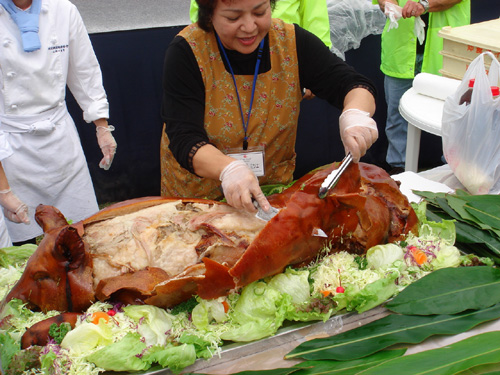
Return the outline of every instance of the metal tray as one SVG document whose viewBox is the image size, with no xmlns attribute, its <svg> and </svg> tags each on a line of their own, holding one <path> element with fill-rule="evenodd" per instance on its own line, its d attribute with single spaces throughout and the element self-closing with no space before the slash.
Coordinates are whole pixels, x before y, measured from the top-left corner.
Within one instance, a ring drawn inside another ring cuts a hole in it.
<svg viewBox="0 0 500 375">
<path fill-rule="evenodd" d="M 194 372 L 208 374 L 230 374 L 242 371 L 287 368 L 301 362 L 301 360 L 284 360 L 283 357 L 302 342 L 316 338 L 331 336 L 369 323 L 391 314 L 388 310 L 382 307 L 378 307 L 361 314 L 354 312 L 334 316 L 325 322 L 293 322 L 281 327 L 274 336 L 247 343 L 233 343 L 223 346 L 219 357 L 215 356 L 209 360 L 199 359 L 192 365 L 185 368 L 181 373 Z M 155 367 L 146 372 L 134 372 L 135 375 L 174 375 L 170 370 Z M 105 372 L 106 375 L 123 375 L 131 373 L 119 372 Z"/>
</svg>

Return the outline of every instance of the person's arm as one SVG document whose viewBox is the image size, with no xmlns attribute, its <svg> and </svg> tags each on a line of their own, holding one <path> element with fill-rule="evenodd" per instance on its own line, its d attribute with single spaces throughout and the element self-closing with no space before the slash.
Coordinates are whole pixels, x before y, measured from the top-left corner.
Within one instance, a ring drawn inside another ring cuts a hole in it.
<svg viewBox="0 0 500 375">
<path fill-rule="evenodd" d="M 0 161 L 0 204 L 4 209 L 4 214 L 6 218 L 13 222 L 20 223 L 30 224 L 29 213 L 27 205 L 24 203 L 12 192 L 5 173 L 2 163 Z"/>
<path fill-rule="evenodd" d="M 208 144 L 210 142 L 204 127 L 205 97 L 205 89 L 201 73 L 192 50 L 184 38 L 176 36 L 167 49 L 165 56 L 163 75 L 163 95 L 161 111 L 161 115 L 165 125 L 165 130 L 170 142 L 169 148 L 178 163 L 187 170 L 194 173 L 192 155 L 192 150 L 198 145 Z"/>
<path fill-rule="evenodd" d="M 88 34 L 80 14 L 74 5 L 70 3 L 69 19 L 69 27 L 68 68 L 67 85 L 83 112 L 84 119 L 88 124 L 99 119 L 109 119 L 109 105 L 102 81 L 102 73 Z"/>
<path fill-rule="evenodd" d="M 109 110 L 109 105 L 105 91 L 102 82 L 102 73 L 87 32 L 82 19 L 76 7 L 72 6 L 70 13 L 70 25 L 68 75 L 67 82 L 68 87 L 83 111 L 83 116 L 86 122 L 93 122 L 96 126 L 96 137 L 103 156 L 99 164 L 100 167 L 106 170 L 110 168 L 116 152 L 117 145 L 115 140 L 111 133 L 115 127 L 108 126 Z"/>
<path fill-rule="evenodd" d="M 296 39 L 299 64 L 299 71 L 301 86 L 310 88 L 315 95 L 326 100 L 330 103 L 343 111 L 339 120 L 340 134 L 346 153 L 351 152 L 354 161 L 358 161 L 365 154 L 367 150 L 378 138 L 378 130 L 375 122 L 371 117 L 375 110 L 375 100 L 376 90 L 372 81 L 357 72 L 341 59 L 326 48 L 318 38 L 300 27 L 296 26 Z"/>
<path fill-rule="evenodd" d="M 371 118 L 375 111 L 375 101 L 371 92 L 364 88 L 354 88 L 345 96 L 343 111 L 339 119 L 339 125 L 341 137 L 346 153 L 350 152 L 354 161 L 358 161 L 378 138 L 378 129 L 374 120 Z"/>
<path fill-rule="evenodd" d="M 353 90 L 349 91 L 345 97 L 343 110 L 354 109 L 358 109 L 367 112 L 372 116 L 375 112 L 375 106 L 376 108 L 374 97 L 372 93 L 366 89 L 362 88 L 354 88 Z"/>
<path fill-rule="evenodd" d="M 408 1 L 403 8 L 401 13 L 403 18 L 417 17 L 425 13 L 425 9 L 423 5 L 417 2 L 412 1 Z M 448 9 L 461 2 L 463 0 L 428 0 L 429 7 L 428 12 L 439 12 L 444 11 Z"/>
</svg>

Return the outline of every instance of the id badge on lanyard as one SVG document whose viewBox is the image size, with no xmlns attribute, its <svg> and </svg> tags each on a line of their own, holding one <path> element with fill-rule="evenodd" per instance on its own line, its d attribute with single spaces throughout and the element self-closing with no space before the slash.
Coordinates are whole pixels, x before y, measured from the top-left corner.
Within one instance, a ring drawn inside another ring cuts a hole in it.
<svg viewBox="0 0 500 375">
<path fill-rule="evenodd" d="M 247 165 L 254 173 L 257 177 L 261 177 L 265 175 L 265 152 L 264 147 L 258 146 L 253 147 L 248 147 L 247 150 L 235 149 L 229 149 L 226 154 L 230 156 L 235 159 L 244 161 Z"/>
</svg>

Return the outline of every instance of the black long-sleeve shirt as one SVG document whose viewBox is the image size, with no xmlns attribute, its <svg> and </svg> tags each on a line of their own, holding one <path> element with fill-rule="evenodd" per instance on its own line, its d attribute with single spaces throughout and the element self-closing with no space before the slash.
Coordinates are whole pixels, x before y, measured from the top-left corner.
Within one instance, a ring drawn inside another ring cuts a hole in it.
<svg viewBox="0 0 500 375">
<path fill-rule="evenodd" d="M 177 36 L 171 43 L 166 53 L 164 67 L 162 117 L 166 125 L 166 129 L 170 142 L 170 149 L 181 166 L 193 172 L 191 163 L 194 149 L 199 144 L 209 143 L 209 139 L 204 127 L 205 101 L 205 89 L 201 73 L 192 50 L 188 43 L 183 37 Z M 296 44 L 299 68 L 300 87 L 309 89 L 318 97 L 326 100 L 337 108 L 342 109 L 345 96 L 351 90 L 356 87 L 363 87 L 369 90 L 375 97 L 376 91 L 374 84 L 366 77 L 358 73 L 341 59 L 331 52 L 318 37 L 295 24 Z M 235 75 L 254 75 L 257 50 L 250 54 L 243 54 L 230 50 L 225 50 Z M 259 73 L 265 73 L 271 69 L 271 63 L 269 51 L 269 39 L 266 37 Z M 226 70 L 230 72 L 225 59 Z"/>
</svg>

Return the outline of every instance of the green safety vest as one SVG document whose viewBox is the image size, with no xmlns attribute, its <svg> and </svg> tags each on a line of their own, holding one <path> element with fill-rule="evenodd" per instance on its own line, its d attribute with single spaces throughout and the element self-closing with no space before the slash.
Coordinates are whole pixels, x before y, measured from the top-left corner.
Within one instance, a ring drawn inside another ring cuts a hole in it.
<svg viewBox="0 0 500 375">
<path fill-rule="evenodd" d="M 294 23 L 318 36 L 330 49 L 332 45 L 330 37 L 330 24 L 326 0 L 278 0 L 272 13 L 272 17 L 281 19 L 288 23 Z M 193 23 L 197 21 L 198 6 L 195 0 L 191 0 L 190 11 L 190 19 Z"/>
<path fill-rule="evenodd" d="M 384 74 L 392 77 L 410 79 L 414 78 L 415 74 L 416 48 L 417 38 L 414 34 L 414 18 L 402 19 L 398 20 L 399 28 L 388 31 L 389 19 L 386 24 L 381 39 L 381 64 L 380 69 Z M 445 26 L 455 27 L 470 24 L 470 0 L 463 0 L 445 11 L 429 13 L 429 23 L 426 34 L 424 56 L 422 67 L 422 72 L 440 75 L 439 70 L 442 69 L 443 62 L 443 58 L 440 52 L 443 48 L 443 41 L 442 37 L 438 36 L 438 32 Z M 401 0 L 398 4 L 402 7 L 409 1 L 414 0 Z M 378 0 L 373 0 L 373 3 L 378 3 Z"/>
</svg>

